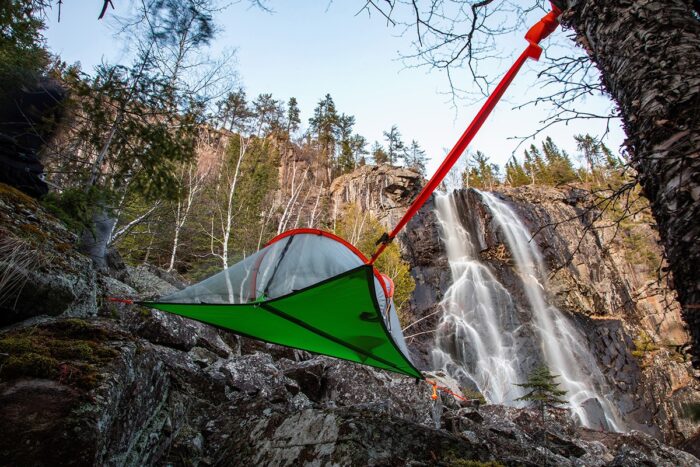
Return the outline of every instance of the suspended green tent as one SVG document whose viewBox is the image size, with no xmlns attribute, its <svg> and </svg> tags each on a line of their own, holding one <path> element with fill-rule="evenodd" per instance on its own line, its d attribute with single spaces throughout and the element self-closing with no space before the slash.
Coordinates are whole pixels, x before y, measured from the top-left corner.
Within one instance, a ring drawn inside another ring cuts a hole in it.
<svg viewBox="0 0 700 467">
<path fill-rule="evenodd" d="M 255 254 L 204 281 L 162 298 L 156 302 L 140 302 L 147 306 L 224 328 L 241 335 L 272 343 L 352 361 L 418 378 L 423 377 L 411 362 L 392 300 L 393 284 L 389 278 L 379 273 L 355 247 L 335 235 L 315 229 L 298 229 L 281 234 Z"/>
<path fill-rule="evenodd" d="M 263 249 L 243 261 L 204 281 L 153 302 L 139 302 L 145 305 L 231 330 L 242 335 L 273 343 L 361 363 L 422 379 L 422 375 L 411 362 L 392 300 L 393 285 L 388 277 L 381 274 L 373 267 L 373 263 L 429 198 L 467 147 L 527 59 L 537 60 L 542 52 L 538 43 L 556 29 L 561 11 L 552 3 L 552 10 L 530 29 L 525 36 L 528 45 L 508 71 L 437 170 L 390 233 L 385 234 L 373 256 L 369 260 L 353 246 L 337 236 L 316 229 L 296 229 L 277 236 Z"/>
</svg>

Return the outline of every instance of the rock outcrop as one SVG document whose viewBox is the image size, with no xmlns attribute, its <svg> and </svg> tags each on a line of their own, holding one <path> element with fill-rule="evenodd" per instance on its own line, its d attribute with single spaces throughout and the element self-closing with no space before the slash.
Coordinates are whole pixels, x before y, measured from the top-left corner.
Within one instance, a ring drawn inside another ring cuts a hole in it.
<svg viewBox="0 0 700 467">
<path fill-rule="evenodd" d="M 332 219 L 336 218 L 348 203 L 355 203 L 359 205 L 361 210 L 369 212 L 378 219 L 388 228 L 396 224 L 412 200 L 418 193 L 422 186 L 422 176 L 417 172 L 407 168 L 384 165 L 379 166 L 365 165 L 352 172 L 341 176 L 335 179 L 330 187 L 329 192 Z"/>
<path fill-rule="evenodd" d="M 0 460 L 7 465 L 480 465 L 496 462 L 505 465 L 700 465 L 696 458 L 636 430 L 625 434 L 592 431 L 576 427 L 564 412 L 549 417 L 544 425 L 535 411 L 497 406 L 463 406 L 444 393 L 433 403 L 430 385 L 374 369 L 246 339 L 212 327 L 137 306 L 107 301 L 103 297 L 145 297 L 165 293 L 182 284 L 149 267 L 126 268 L 113 258 L 112 269 L 97 273 L 87 259 L 61 243 L 74 244 L 75 238 L 35 203 L 11 192 L 1 198 L 3 238 L 24 242 L 32 255 L 55 257 L 24 275 L 3 256 L 0 267 L 23 279 L 23 289 L 11 289 L 13 300 L 3 302 L 3 316 L 7 319 L 0 331 Z M 415 259 L 413 272 L 421 282 L 414 297 L 415 312 L 434 308 L 443 286 L 450 282 L 434 221 L 425 209 L 402 240 L 407 256 Z M 670 389 L 683 392 L 686 365 L 678 363 L 672 380 L 669 370 L 656 370 L 664 351 L 656 351 L 639 361 L 638 392 Z M 50 277 L 71 293 L 42 295 L 41 303 L 19 305 L 19 297 L 41 288 Z M 617 342 L 637 326 L 611 316 L 618 326 L 605 325 L 609 342 Z M 654 420 L 667 420 L 676 400 L 672 395 L 658 405 Z M 649 386 L 645 371 L 660 377 L 658 386 Z M 444 375 L 436 375 L 458 393 L 458 384 Z M 41 236 L 40 242 L 23 233 Z M 673 425 L 682 435 L 685 428 Z"/>
<path fill-rule="evenodd" d="M 687 404 L 700 399 L 700 385 L 683 346 L 689 338 L 672 292 L 655 276 L 661 265 L 661 253 L 654 240 L 656 235 L 646 222 L 632 222 L 616 235 L 608 217 L 597 218 L 597 211 L 590 209 L 591 200 L 584 190 L 537 187 L 522 187 L 517 189 L 504 189 L 499 195 L 512 206 L 531 232 L 537 232 L 533 239 L 541 250 L 550 274 L 547 293 L 552 303 L 571 317 L 583 334 L 615 392 L 616 403 L 633 428 L 645 431 L 669 443 L 680 444 L 696 435 L 700 427 L 683 415 Z M 429 203 L 409 224 L 401 238 L 405 256 L 413 266 L 412 273 L 416 281 L 416 289 L 411 300 L 411 313 L 417 318 L 426 317 L 409 331 L 417 337 L 409 342 L 425 366 L 430 364 L 429 352 L 434 344 L 432 332 L 440 320 L 440 301 L 451 283 L 450 271 L 440 239 L 440 230 L 432 207 Z M 456 192 L 462 222 L 479 242 L 480 256 L 522 306 L 527 301 L 504 240 L 492 222 L 492 216 L 476 191 Z"/>
</svg>

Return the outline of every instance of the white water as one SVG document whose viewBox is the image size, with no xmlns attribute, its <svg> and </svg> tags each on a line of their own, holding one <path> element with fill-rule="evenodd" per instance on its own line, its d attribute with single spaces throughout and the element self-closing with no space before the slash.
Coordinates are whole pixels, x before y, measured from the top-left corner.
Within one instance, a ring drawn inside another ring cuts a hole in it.
<svg viewBox="0 0 700 467">
<path fill-rule="evenodd" d="M 459 221 L 454 196 L 437 195 L 435 199 L 438 220 L 443 231 L 443 237 L 451 270 L 453 282 L 440 304 L 444 310 L 437 338 L 438 344 L 432 354 L 436 367 L 443 368 L 458 379 L 465 378 L 473 382 L 486 399 L 493 403 L 514 405 L 516 399 L 523 394 L 522 389 L 511 383 L 520 381 L 514 335 L 519 326 L 511 296 L 486 266 L 481 263 L 468 233 Z"/>
<path fill-rule="evenodd" d="M 442 229 L 454 284 L 448 289 L 442 304 L 444 312 L 437 338 L 437 348 L 434 354 L 435 364 L 457 377 L 467 375 L 490 402 L 514 405 L 514 401 L 523 391 L 513 383 L 524 382 L 533 366 L 525 349 L 541 349 L 541 358 L 558 378 L 572 413 L 583 426 L 621 431 L 623 427 L 613 403 L 605 395 L 610 392 L 603 376 L 586 344 L 586 339 L 561 311 L 547 302 L 543 287 L 546 270 L 540 253 L 530 233 L 510 207 L 489 193 L 479 193 L 493 215 L 493 222 L 503 236 L 515 263 L 529 306 L 530 317 L 524 318 L 524 326 L 518 323 L 510 295 L 486 266 L 479 261 L 475 246 L 459 219 L 453 195 L 436 196 L 437 213 Z"/>
</svg>

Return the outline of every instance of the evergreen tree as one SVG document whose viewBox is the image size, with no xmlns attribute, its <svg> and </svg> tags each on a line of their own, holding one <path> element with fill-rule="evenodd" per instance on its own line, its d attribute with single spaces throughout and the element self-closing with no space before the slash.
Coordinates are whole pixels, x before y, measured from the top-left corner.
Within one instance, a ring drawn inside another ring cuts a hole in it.
<svg viewBox="0 0 700 467">
<path fill-rule="evenodd" d="M 568 402 L 562 398 L 567 392 L 558 388 L 560 384 L 555 381 L 558 376 L 551 373 L 548 367 L 543 365 L 535 369 L 529 376 L 527 382 L 515 385 L 524 388 L 529 391 L 523 396 L 515 400 L 520 400 L 533 403 L 541 413 L 543 424 L 544 422 L 547 409 L 555 408 Z"/>
<path fill-rule="evenodd" d="M 356 134 L 351 137 L 349 144 L 355 161 L 355 166 L 361 166 L 366 164 L 365 156 L 369 153 L 366 148 L 367 144 L 367 140 L 362 135 Z"/>
<path fill-rule="evenodd" d="M 396 125 L 392 125 L 392 126 L 388 132 L 383 132 L 384 137 L 387 143 L 387 147 L 388 163 L 392 165 L 396 164 L 398 158 L 403 155 L 405 150 L 405 146 L 401 139 L 401 135 Z"/>
<path fill-rule="evenodd" d="M 97 68 L 95 75 L 90 77 L 73 68 L 55 70 L 72 93 L 67 105 L 75 120 L 64 140 L 71 146 L 62 150 L 71 152 L 70 158 L 55 158 L 55 172 L 72 173 L 71 180 L 62 180 L 64 189 L 56 201 L 57 206 L 66 194 L 81 192 L 85 201 L 80 212 L 73 213 L 77 219 L 90 219 L 82 228 L 80 249 L 92 257 L 98 266 L 104 266 L 106 249 L 116 220 L 113 215 L 118 199 L 128 196 L 141 197 L 145 203 L 177 198 L 179 190 L 177 167 L 194 159 L 198 128 L 203 123 L 206 97 L 200 87 L 192 85 L 186 74 L 191 65 L 190 57 L 202 51 L 212 40 L 215 30 L 207 2 L 186 2 L 182 0 L 164 0 L 140 5 L 135 20 L 135 61 L 131 67 L 104 64 Z"/>
<path fill-rule="evenodd" d="M 610 151 L 599 138 L 594 137 L 589 134 L 577 135 L 574 138 L 577 144 L 577 148 L 581 153 L 581 157 L 587 166 L 587 170 L 584 175 L 584 181 L 588 182 L 589 178 L 595 183 L 601 183 L 603 178 L 603 174 L 601 174 L 601 169 L 605 164 L 608 158 L 612 155 Z"/>
<path fill-rule="evenodd" d="M 528 175 L 522 165 L 520 164 L 514 155 L 506 164 L 505 168 L 506 170 L 505 180 L 511 187 L 515 187 L 529 184 L 530 182 Z"/>
<path fill-rule="evenodd" d="M 546 164 L 546 175 L 545 173 L 546 182 L 555 185 L 568 183 L 576 180 L 576 174 L 570 159 L 565 151 L 561 151 L 548 136 L 542 144 L 543 153 Z"/>
<path fill-rule="evenodd" d="M 287 106 L 286 125 L 286 130 L 287 138 L 291 139 L 292 134 L 293 134 L 299 129 L 301 121 L 300 118 L 300 111 L 296 97 L 291 97 L 288 102 Z"/>
<path fill-rule="evenodd" d="M 45 70 L 49 60 L 49 55 L 44 46 L 42 32 L 45 26 L 43 20 L 43 10 L 48 2 L 33 0 L 9 0 L 0 2 L 0 90 L 0 111 L 7 106 L 23 86 L 32 85 L 39 76 Z"/>
<path fill-rule="evenodd" d="M 252 102 L 252 111 L 255 118 L 256 136 L 261 137 L 267 136 L 281 130 L 284 117 L 284 110 L 280 102 L 273 98 L 271 93 L 262 93 Z"/>
<path fill-rule="evenodd" d="M 336 175 L 342 174 L 351 171 L 355 168 L 355 157 L 353 149 L 353 135 L 352 131 L 355 123 L 355 117 L 343 114 L 338 119 L 339 152 L 337 166 Z"/>
<path fill-rule="evenodd" d="M 523 167 L 525 171 L 530 179 L 530 183 L 534 185 L 539 181 L 541 183 L 546 183 L 548 180 L 544 180 L 545 170 L 544 171 L 545 165 L 542 159 L 542 156 L 538 148 L 534 144 L 524 151 L 524 160 Z"/>
<path fill-rule="evenodd" d="M 314 110 L 314 115 L 309 119 L 310 131 L 315 137 L 324 156 L 330 161 L 334 156 L 334 149 L 338 139 L 338 125 L 340 117 L 337 112 L 334 101 L 329 93 L 324 98 L 318 102 L 317 106 Z"/>
<path fill-rule="evenodd" d="M 471 158 L 470 163 L 462 174 L 463 180 L 463 184 L 466 188 L 470 187 L 480 189 L 493 190 L 494 186 L 499 182 L 499 178 L 500 168 L 495 164 L 490 163 L 488 157 L 482 151 L 477 151 Z"/>
<path fill-rule="evenodd" d="M 545 418 L 547 409 L 555 408 L 568 402 L 562 398 L 567 392 L 558 388 L 560 384 L 555 381 L 558 376 L 552 374 L 547 366 L 543 365 L 530 372 L 527 383 L 515 384 L 528 390 L 525 395 L 515 400 L 520 401 L 520 400 L 533 403 L 541 413 L 543 434 L 543 446 L 547 448 Z M 545 465 L 547 464 L 547 460 L 545 456 Z"/>
<path fill-rule="evenodd" d="M 222 128 L 228 129 L 230 131 L 244 131 L 246 124 L 253 113 L 248 104 L 245 91 L 240 87 L 237 91 L 229 93 L 225 98 L 217 104 L 218 109 L 217 116 Z"/>
<path fill-rule="evenodd" d="M 425 176 L 426 172 L 426 167 L 427 157 L 425 151 L 420 146 L 416 140 L 412 140 L 408 148 L 403 155 L 404 163 L 406 166 L 415 170 Z"/>
<path fill-rule="evenodd" d="M 389 156 L 384 148 L 379 143 L 375 141 L 371 149 L 371 155 L 373 160 L 376 165 L 386 164 L 389 163 Z"/>
</svg>

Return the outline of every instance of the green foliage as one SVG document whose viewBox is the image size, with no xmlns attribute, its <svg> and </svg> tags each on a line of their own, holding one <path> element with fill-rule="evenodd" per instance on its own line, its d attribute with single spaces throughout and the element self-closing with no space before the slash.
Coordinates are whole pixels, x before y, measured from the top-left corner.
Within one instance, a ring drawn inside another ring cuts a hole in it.
<svg viewBox="0 0 700 467">
<path fill-rule="evenodd" d="M 654 239 L 634 229 L 635 225 L 628 222 L 621 222 L 621 234 L 624 247 L 624 254 L 627 261 L 631 264 L 644 264 L 649 272 L 653 273 L 659 269 L 661 265 L 661 258 L 654 247 Z"/>
<path fill-rule="evenodd" d="M 77 188 L 68 188 L 60 192 L 51 192 L 42 199 L 41 203 L 46 209 L 63 222 L 65 223 L 68 228 L 76 233 L 80 233 L 85 230 L 89 230 L 93 228 L 93 216 L 96 212 L 99 206 L 109 205 L 112 198 L 111 192 L 102 189 L 98 187 L 92 186 L 86 190 Z"/>
<path fill-rule="evenodd" d="M 600 139 L 589 134 L 575 136 L 577 147 L 580 152 L 580 158 L 584 165 L 579 171 L 578 176 L 580 180 L 591 184 L 597 188 L 605 188 L 611 185 L 620 185 L 624 179 L 629 179 L 629 176 L 625 176 L 625 165 L 621 159 L 612 153 L 612 152 Z"/>
<path fill-rule="evenodd" d="M 329 159 L 333 158 L 335 150 L 335 146 L 339 136 L 338 125 L 340 117 L 336 109 L 335 104 L 330 94 L 326 94 L 324 98 L 319 101 L 317 106 L 314 110 L 314 115 L 309 119 L 310 133 L 314 135 L 323 155 Z"/>
<path fill-rule="evenodd" d="M 353 136 L 352 131 L 355 124 L 355 117 L 343 114 L 338 118 L 338 125 L 339 145 L 340 149 L 337 162 L 337 173 L 341 174 L 349 172 L 354 169 L 356 164 L 353 143 Z"/>
<path fill-rule="evenodd" d="M 381 223 L 368 212 L 361 210 L 359 206 L 352 204 L 345 208 L 336 225 L 335 234 L 347 240 L 354 245 L 364 254 L 370 257 L 376 248 L 376 241 L 381 237 L 385 230 Z M 391 243 L 377 260 L 375 264 L 378 270 L 391 278 L 395 285 L 394 300 L 402 327 L 410 323 L 410 317 L 405 309 L 409 298 L 415 287 L 415 282 L 410 273 L 410 265 L 401 258 L 400 249 L 396 243 Z"/>
<path fill-rule="evenodd" d="M 231 92 L 222 100 L 217 103 L 217 111 L 216 118 L 220 126 L 231 131 L 239 131 L 244 128 L 247 121 L 253 115 L 252 111 L 248 108 L 245 91 L 240 87 L 237 91 Z"/>
<path fill-rule="evenodd" d="M 524 151 L 524 161 L 522 166 L 514 156 L 506 165 L 506 181 L 515 186 L 536 183 L 555 186 L 572 182 L 577 180 L 577 175 L 568 154 L 557 147 L 549 136 L 542 144 L 541 150 L 533 144 L 530 148 Z"/>
<path fill-rule="evenodd" d="M 521 164 L 518 162 L 517 158 L 513 157 L 506 163 L 505 169 L 506 173 L 505 180 L 507 184 L 513 187 L 517 187 L 531 183 L 531 180 Z"/>
<path fill-rule="evenodd" d="M 633 340 L 635 348 L 631 353 L 634 356 L 638 358 L 643 358 L 647 353 L 659 350 L 659 346 L 655 344 L 646 331 L 642 331 L 637 338 Z"/>
<path fill-rule="evenodd" d="M 515 400 L 520 400 L 530 402 L 537 406 L 542 413 L 543 419 L 547 408 L 554 408 L 568 402 L 562 398 L 567 392 L 558 388 L 560 384 L 555 381 L 558 376 L 551 374 L 549 368 L 543 365 L 537 368 L 530 373 L 527 382 L 515 385 L 525 388 L 528 392 L 523 396 Z"/>
<path fill-rule="evenodd" d="M 593 192 L 596 204 L 600 209 L 605 211 L 605 220 L 614 227 L 615 238 L 621 242 L 625 259 L 632 265 L 643 265 L 649 273 L 654 274 L 660 269 L 662 259 L 658 250 L 656 237 L 650 234 L 648 227 L 654 223 L 648 201 L 641 193 L 641 187 L 633 182 L 631 174 L 620 172 L 609 172 L 605 187 L 598 186 Z"/>
<path fill-rule="evenodd" d="M 177 194 L 177 182 L 174 171 L 176 163 L 192 160 L 197 129 L 201 121 L 201 109 L 193 103 L 189 108 L 176 110 L 167 95 L 171 94 L 168 83 L 160 76 L 148 76 L 137 63 L 133 68 L 105 65 L 98 67 L 94 77 L 90 77 L 74 69 L 65 70 L 63 74 L 64 81 L 71 90 L 71 98 L 67 105 L 72 106 L 74 114 L 81 115 L 83 124 L 77 127 L 72 137 L 82 142 L 87 161 L 79 161 L 74 167 L 66 168 L 80 174 L 81 186 L 98 186 L 105 190 L 118 191 L 125 189 L 127 185 L 148 199 L 171 198 Z"/>
<path fill-rule="evenodd" d="M 309 136 L 313 137 L 315 141 L 312 140 L 319 149 L 322 163 L 330 169 L 331 178 L 351 171 L 360 164 L 363 158 L 367 153 L 366 148 L 367 143 L 365 138 L 357 134 L 352 134 L 355 123 L 355 117 L 347 114 L 339 114 L 331 97 L 328 93 L 318 104 L 314 111 L 314 115 L 309 120 Z"/>
<path fill-rule="evenodd" d="M 426 174 L 426 169 L 427 157 L 425 151 L 420 146 L 416 140 L 412 140 L 410 144 L 402 156 L 405 166 L 413 169 L 425 176 Z"/>
<path fill-rule="evenodd" d="M 265 93 L 261 93 L 252 103 L 252 110 L 253 114 L 256 118 L 256 124 L 255 133 L 258 137 L 275 133 L 279 134 L 282 130 L 284 117 L 284 110 L 282 104 L 271 96 L 273 94 Z"/>
<path fill-rule="evenodd" d="M 547 137 L 542 144 L 545 162 L 543 175 L 545 182 L 553 185 L 557 185 L 569 183 L 575 181 L 577 177 L 570 159 L 567 153 L 561 150 L 555 145 L 550 137 Z"/>
<path fill-rule="evenodd" d="M 289 138 L 291 139 L 291 135 L 296 132 L 299 128 L 301 122 L 300 115 L 300 111 L 296 97 L 291 97 L 288 102 L 287 108 L 286 121 L 286 131 Z"/>
<path fill-rule="evenodd" d="M 267 209 L 271 193 L 278 188 L 278 178 L 280 157 L 277 149 L 269 140 L 253 138 L 249 144 L 246 155 L 242 162 L 239 185 L 234 196 L 234 206 L 238 207 L 233 237 L 234 241 L 231 247 L 234 252 L 243 252 L 249 254 L 257 250 L 262 212 Z M 234 137 L 230 142 L 227 163 L 232 164 L 237 156 L 240 146 L 241 137 Z M 220 197 L 223 193 L 219 193 L 218 203 L 223 201 Z M 269 234 L 262 236 L 268 238 Z"/>
<path fill-rule="evenodd" d="M 398 160 L 405 152 L 405 146 L 401 138 L 401 135 L 396 125 L 393 125 L 387 133 L 387 131 L 383 132 L 384 137 L 387 143 L 387 151 L 388 163 L 392 165 L 396 164 Z"/>
<path fill-rule="evenodd" d="M 546 138 L 539 148 L 533 144 L 524 151 L 522 165 L 516 157 L 512 157 L 505 165 L 505 182 L 509 185 L 515 187 L 530 184 L 538 184 L 556 186 L 579 181 L 588 183 L 592 183 L 596 186 L 613 183 L 625 167 L 621 160 L 616 156 L 599 140 L 589 135 L 579 135 L 575 137 L 578 149 L 582 152 L 581 159 L 584 163 L 583 167 L 575 168 L 570 156 L 556 145 L 550 137 Z"/>
<path fill-rule="evenodd" d="M 477 151 L 471 158 L 470 164 L 468 164 L 468 168 L 462 174 L 463 186 L 480 189 L 491 190 L 500 183 L 500 170 L 498 166 L 489 162 L 489 157 L 480 151 Z"/>
<path fill-rule="evenodd" d="M 371 156 L 375 164 L 380 165 L 389 163 L 389 157 L 387 153 L 383 147 L 379 143 L 375 141 L 372 147 L 371 152 Z"/>
<path fill-rule="evenodd" d="M 117 357 L 117 352 L 105 344 L 106 341 L 117 337 L 104 330 L 79 319 L 70 319 L 9 332 L 0 336 L 0 377 L 6 380 L 27 377 L 54 379 L 87 390 L 93 389 L 100 380 L 99 367 Z"/>
<path fill-rule="evenodd" d="M 40 0 L 10 0 L 0 2 L 0 90 L 0 106 L 4 107 L 13 96 L 23 85 L 33 81 L 44 71 L 49 61 L 49 55 L 44 46 L 42 31 L 45 27 L 42 15 L 47 2 Z"/>
</svg>

